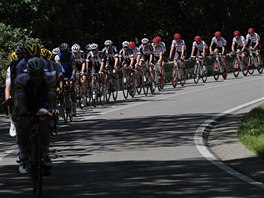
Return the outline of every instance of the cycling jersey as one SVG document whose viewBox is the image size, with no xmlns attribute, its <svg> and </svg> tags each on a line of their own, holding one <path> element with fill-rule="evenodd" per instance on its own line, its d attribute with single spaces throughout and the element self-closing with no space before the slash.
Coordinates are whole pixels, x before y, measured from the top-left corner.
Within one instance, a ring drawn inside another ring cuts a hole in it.
<svg viewBox="0 0 264 198">
<path fill-rule="evenodd" d="M 163 44 L 159 44 L 155 47 L 153 43 L 152 42 L 153 52 L 154 57 L 158 57 L 159 59 L 160 53 L 163 53 L 164 49 L 162 45 Z"/>
<path fill-rule="evenodd" d="M 184 40 L 180 39 L 178 42 L 174 39 L 172 42 L 171 47 L 174 47 L 175 49 L 175 53 L 178 52 L 182 52 L 182 48 L 183 46 L 185 50 L 186 46 Z"/>
<path fill-rule="evenodd" d="M 101 51 L 93 52 L 92 51 L 88 53 L 87 56 L 86 61 L 89 65 L 90 62 L 92 65 L 92 74 L 97 73 L 99 72 L 100 68 L 102 62 L 104 62 L 105 58 L 102 52 Z"/>
<path fill-rule="evenodd" d="M 139 51 L 138 54 L 141 55 L 148 55 L 153 54 L 153 49 L 152 45 L 148 43 L 147 46 L 148 47 L 144 47 L 142 43 L 139 47 Z"/>
<path fill-rule="evenodd" d="M 213 44 L 217 47 L 221 47 L 226 46 L 227 42 L 223 37 L 221 37 L 218 39 L 215 37 L 213 37 L 211 41 L 211 44 Z"/>
<path fill-rule="evenodd" d="M 163 53 L 166 53 L 167 49 L 166 51 L 166 46 L 164 42 L 160 42 L 160 44 L 162 48 Z"/>
<path fill-rule="evenodd" d="M 119 53 L 119 58 L 121 58 L 122 65 L 123 64 L 127 64 L 129 65 L 131 61 L 131 57 L 132 58 L 134 57 L 133 52 L 131 49 L 126 49 L 128 50 L 122 49 L 121 49 Z"/>
<path fill-rule="evenodd" d="M 136 47 L 134 48 L 129 48 L 132 50 L 133 54 L 133 58 L 136 59 L 138 55 L 139 51 L 140 50 Z"/>
<path fill-rule="evenodd" d="M 254 33 L 251 37 L 250 34 L 247 34 L 246 37 L 246 42 L 248 46 L 253 46 L 257 43 L 256 42 L 260 40 L 260 36 L 256 33 L 254 31 Z"/>
<path fill-rule="evenodd" d="M 208 47 L 206 43 L 202 40 L 200 43 L 199 43 L 195 41 L 193 42 L 192 47 L 193 49 L 196 48 L 200 51 L 203 51 L 203 49 L 207 49 Z"/>
<path fill-rule="evenodd" d="M 75 64 L 73 63 L 75 63 L 74 56 L 71 52 L 66 52 L 68 53 L 64 54 L 61 52 L 57 55 L 56 55 L 55 59 L 63 69 L 62 74 L 63 72 L 64 77 L 69 78 L 71 78 L 73 69 L 75 68 Z"/>
<path fill-rule="evenodd" d="M 232 43 L 234 46 L 235 44 L 241 47 L 243 47 L 244 44 L 246 44 L 246 41 L 244 37 L 242 36 L 240 36 L 238 40 L 236 37 L 233 38 Z"/>
<path fill-rule="evenodd" d="M 114 46 L 113 46 L 110 48 L 111 47 L 107 48 L 108 47 L 103 48 L 102 52 L 105 57 L 106 58 L 110 60 L 110 61 L 114 61 L 114 58 L 117 57 L 118 57 L 118 52 L 116 47 Z"/>
<path fill-rule="evenodd" d="M 82 63 L 85 62 L 85 55 L 84 51 L 80 50 L 81 51 L 75 52 L 73 53 L 74 57 L 77 70 L 80 71 L 82 67 Z"/>
</svg>

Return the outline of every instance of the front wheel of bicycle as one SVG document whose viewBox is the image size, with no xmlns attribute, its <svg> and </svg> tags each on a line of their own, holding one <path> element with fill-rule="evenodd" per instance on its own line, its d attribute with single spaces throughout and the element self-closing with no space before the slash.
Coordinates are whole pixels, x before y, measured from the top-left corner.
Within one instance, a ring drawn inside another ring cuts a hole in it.
<svg viewBox="0 0 264 198">
<path fill-rule="evenodd" d="M 233 64 L 233 74 L 236 79 L 239 75 L 240 69 L 240 64 L 242 63 L 238 63 L 240 62 L 236 59 L 234 59 Z"/>
<path fill-rule="evenodd" d="M 249 71 L 249 68 L 247 64 L 246 66 L 244 63 L 242 72 L 244 76 L 248 76 L 247 75 Z"/>
<path fill-rule="evenodd" d="M 207 64 L 204 64 L 202 70 L 202 80 L 204 84 L 207 80 L 208 76 L 208 69 L 209 71 Z"/>
<path fill-rule="evenodd" d="M 127 76 L 123 76 L 122 81 L 122 90 L 124 98 L 127 99 L 128 98 L 128 94 L 129 90 L 128 85 L 129 84 L 128 81 L 128 77 Z"/>
<path fill-rule="evenodd" d="M 172 73 L 172 84 L 173 88 L 176 88 L 178 80 L 178 70 L 176 66 L 173 66 Z"/>
<path fill-rule="evenodd" d="M 255 63 L 256 61 L 254 57 L 249 57 L 248 60 L 248 65 L 249 69 L 248 67 L 248 73 L 251 75 L 253 75 L 255 66 Z"/>
<path fill-rule="evenodd" d="M 196 85 L 199 81 L 200 77 L 199 73 L 200 75 L 200 70 L 199 72 L 200 68 L 197 63 L 196 65 L 195 63 L 194 68 L 194 77 L 193 75 L 194 82 Z"/>
<path fill-rule="evenodd" d="M 213 64 L 214 71 L 213 72 L 213 76 L 216 81 L 219 79 L 219 63 L 215 61 Z"/>
</svg>

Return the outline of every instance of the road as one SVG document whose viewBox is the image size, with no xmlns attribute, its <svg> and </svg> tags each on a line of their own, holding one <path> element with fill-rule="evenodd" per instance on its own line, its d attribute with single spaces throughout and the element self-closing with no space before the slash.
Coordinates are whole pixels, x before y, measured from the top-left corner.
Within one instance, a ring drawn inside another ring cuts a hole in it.
<svg viewBox="0 0 264 198">
<path fill-rule="evenodd" d="M 196 85 L 191 81 L 187 81 L 186 86 L 173 89 L 171 85 L 167 85 L 164 91 L 149 97 L 137 96 L 124 102 L 119 95 L 117 103 L 111 103 L 95 109 L 87 108 L 78 111 L 78 115 L 73 122 L 68 125 L 61 125 L 59 134 L 51 140 L 51 155 L 53 162 L 53 175 L 44 179 L 43 190 L 43 197 L 53 198 L 68 197 L 98 197 L 102 198 L 129 197 L 137 198 L 142 197 L 152 198 L 169 197 L 247 197 L 254 198 L 263 196 L 264 190 L 240 180 L 214 165 L 204 158 L 197 149 L 194 140 L 194 136 L 198 127 L 209 118 L 237 106 L 262 97 L 264 93 L 264 80 L 263 75 L 257 75 L 235 79 L 229 75 L 226 81 L 221 80 L 216 83 L 211 77 L 206 84 L 200 83 Z M 0 159 L 0 197 L 32 197 L 31 182 L 29 178 L 18 173 L 18 167 L 15 161 L 15 139 L 8 136 L 8 125 L 5 121 L 0 123 L 1 130 L 0 151 L 5 158 Z"/>
</svg>

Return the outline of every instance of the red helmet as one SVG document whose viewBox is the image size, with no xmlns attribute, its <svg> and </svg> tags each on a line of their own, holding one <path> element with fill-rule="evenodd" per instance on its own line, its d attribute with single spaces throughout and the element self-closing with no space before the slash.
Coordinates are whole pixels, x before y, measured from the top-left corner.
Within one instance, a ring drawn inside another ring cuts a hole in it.
<svg viewBox="0 0 264 198">
<path fill-rule="evenodd" d="M 178 33 L 177 33 L 175 34 L 174 35 L 174 39 L 180 39 L 181 37 L 182 36 Z"/>
<path fill-rule="evenodd" d="M 158 41 L 159 42 L 163 41 L 162 40 L 162 38 L 158 36 L 156 37 L 155 37 Z"/>
<path fill-rule="evenodd" d="M 198 42 L 201 41 L 201 36 L 197 35 L 198 36 L 195 36 L 194 40 Z"/>
<path fill-rule="evenodd" d="M 216 36 L 214 37 L 221 37 L 221 32 L 220 31 L 216 31 L 214 35 Z"/>
<path fill-rule="evenodd" d="M 159 39 L 156 37 L 151 41 L 154 43 L 159 43 Z"/>
<path fill-rule="evenodd" d="M 237 30 L 236 31 L 235 30 L 233 34 L 235 35 L 233 36 L 239 36 L 240 34 L 241 33 Z"/>
<path fill-rule="evenodd" d="M 129 44 L 129 48 L 134 48 L 135 46 L 135 42 L 134 41 L 130 41 Z"/>
<path fill-rule="evenodd" d="M 254 33 L 254 29 L 253 28 L 249 28 L 248 31 L 249 35 L 251 33 Z"/>
</svg>

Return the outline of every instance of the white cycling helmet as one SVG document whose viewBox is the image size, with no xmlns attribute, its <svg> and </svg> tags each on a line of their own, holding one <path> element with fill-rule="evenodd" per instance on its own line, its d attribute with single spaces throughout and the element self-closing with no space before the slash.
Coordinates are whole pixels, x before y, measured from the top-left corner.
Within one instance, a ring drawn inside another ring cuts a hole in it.
<svg viewBox="0 0 264 198">
<path fill-rule="evenodd" d="M 52 55 L 53 54 L 57 55 L 60 51 L 59 47 L 56 48 L 55 47 L 52 51 Z"/>
<path fill-rule="evenodd" d="M 124 41 L 122 44 L 123 47 L 128 47 L 129 46 L 129 42 L 128 41 Z"/>
<path fill-rule="evenodd" d="M 144 37 L 141 41 L 142 44 L 146 44 L 149 43 L 149 39 L 145 38 Z"/>
<path fill-rule="evenodd" d="M 104 43 L 105 47 L 106 46 L 112 45 L 112 41 L 110 40 L 106 40 Z"/>
<path fill-rule="evenodd" d="M 78 44 L 74 44 L 71 48 L 72 52 L 76 52 L 80 51 L 80 45 Z"/>
<path fill-rule="evenodd" d="M 94 50 L 98 48 L 98 45 L 96 43 L 92 43 L 90 47 L 91 47 L 91 50 Z"/>
</svg>

